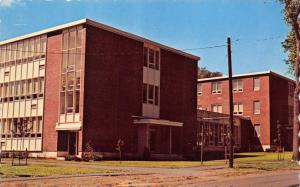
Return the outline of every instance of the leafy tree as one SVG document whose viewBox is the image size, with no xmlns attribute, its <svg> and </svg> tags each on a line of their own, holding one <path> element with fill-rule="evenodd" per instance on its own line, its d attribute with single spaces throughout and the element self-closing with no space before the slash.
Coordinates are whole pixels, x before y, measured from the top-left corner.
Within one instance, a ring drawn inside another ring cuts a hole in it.
<svg viewBox="0 0 300 187">
<path fill-rule="evenodd" d="M 220 72 L 212 72 L 206 69 L 206 67 L 203 67 L 199 68 L 198 66 L 198 79 L 206 78 L 215 77 L 222 76 L 224 75 Z"/>
<path fill-rule="evenodd" d="M 288 58 L 286 62 L 290 67 L 290 71 L 294 73 L 296 82 L 296 85 L 294 93 L 294 113 L 293 136 L 293 160 L 298 161 L 300 157 L 299 152 L 299 140 L 298 136 L 299 128 L 299 122 L 298 118 L 299 112 L 299 106 L 300 102 L 299 101 L 298 96 L 300 92 L 299 78 L 300 74 L 299 70 L 300 58 L 299 54 L 300 52 L 300 30 L 299 26 L 300 20 L 299 16 L 300 14 L 300 0 L 277 0 L 284 5 L 284 18 L 287 24 L 291 25 L 291 30 L 282 45 L 288 54 Z"/>
</svg>

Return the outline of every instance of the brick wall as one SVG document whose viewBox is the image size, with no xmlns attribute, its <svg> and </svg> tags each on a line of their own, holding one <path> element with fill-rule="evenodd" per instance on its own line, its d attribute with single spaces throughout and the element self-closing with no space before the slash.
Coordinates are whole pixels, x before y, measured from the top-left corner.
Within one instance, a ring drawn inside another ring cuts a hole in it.
<svg viewBox="0 0 300 187">
<path fill-rule="evenodd" d="M 269 75 L 260 75 L 260 91 L 254 91 L 253 80 L 253 76 L 249 77 L 237 78 L 243 80 L 243 92 L 234 92 L 233 97 L 234 103 L 239 102 L 243 104 L 243 116 L 250 117 L 252 124 L 260 124 L 260 130 L 261 134 L 260 139 L 262 145 L 270 145 L 270 119 L 269 86 Z M 229 113 L 229 104 L 228 81 L 225 79 L 221 80 L 222 84 L 222 94 L 211 94 L 211 81 L 203 82 L 202 85 L 202 95 L 198 97 L 198 104 L 210 111 L 211 111 L 211 104 L 222 104 L 222 113 Z M 257 100 L 261 101 L 261 114 L 254 114 L 254 109 L 253 102 Z"/>
<path fill-rule="evenodd" d="M 83 145 L 90 140 L 96 151 L 111 152 L 115 152 L 116 143 L 119 138 L 124 139 L 125 143 L 124 150 L 127 152 L 135 152 L 137 148 L 136 146 L 137 138 L 137 130 L 133 123 L 132 115 L 141 116 L 142 104 L 142 57 L 143 44 L 119 35 L 93 27 L 87 25 L 86 58 L 85 63 L 84 108 Z"/>
<path fill-rule="evenodd" d="M 197 72 L 197 65 L 196 61 L 192 60 L 176 54 L 163 50 L 161 50 L 161 69 L 160 108 L 160 118 L 174 121 L 183 122 L 183 128 L 175 128 L 173 135 L 173 151 L 177 153 L 187 153 L 192 150 L 192 146 L 194 146 L 196 138 L 197 110 L 196 104 Z"/>
<path fill-rule="evenodd" d="M 57 152 L 57 133 L 55 127 L 58 120 L 59 100 L 59 91 L 60 69 L 61 58 L 62 54 L 57 53 L 61 51 L 61 46 L 62 34 L 57 35 L 49 36 L 47 42 L 47 53 L 46 66 L 45 71 L 46 69 L 45 84 L 45 100 L 44 115 L 43 138 L 43 152 Z"/>
</svg>

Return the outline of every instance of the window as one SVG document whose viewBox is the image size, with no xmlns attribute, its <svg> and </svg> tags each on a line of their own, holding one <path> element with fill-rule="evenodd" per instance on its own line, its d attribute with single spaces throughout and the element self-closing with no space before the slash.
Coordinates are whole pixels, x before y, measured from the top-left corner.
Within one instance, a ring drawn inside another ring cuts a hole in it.
<svg viewBox="0 0 300 187">
<path fill-rule="evenodd" d="M 73 27 L 75 28 L 68 29 L 63 32 L 62 50 L 63 56 L 61 64 L 61 81 L 60 86 L 61 90 L 60 97 L 60 114 L 73 113 L 79 113 L 80 88 L 81 63 L 81 59 L 82 33 L 82 27 Z"/>
<path fill-rule="evenodd" d="M 151 104 L 158 105 L 159 99 L 159 88 L 158 86 L 143 84 L 143 103 L 147 104 Z"/>
<path fill-rule="evenodd" d="M 222 90 L 222 86 L 221 82 L 212 82 L 212 93 L 215 94 L 223 92 L 222 91 L 221 88 Z"/>
<path fill-rule="evenodd" d="M 236 92 L 242 92 L 243 90 L 243 84 L 242 80 L 233 80 L 233 91 Z"/>
<path fill-rule="evenodd" d="M 254 106 L 254 114 L 260 114 L 260 101 L 254 101 L 253 108 Z"/>
<path fill-rule="evenodd" d="M 6 71 L 4 74 L 4 76 L 9 76 L 9 71 Z"/>
<path fill-rule="evenodd" d="M 37 109 L 37 104 L 32 104 L 31 107 L 31 109 Z"/>
<path fill-rule="evenodd" d="M 212 108 L 212 112 L 222 113 L 222 105 L 219 104 L 215 104 L 211 106 Z"/>
<path fill-rule="evenodd" d="M 198 95 L 202 95 L 202 84 L 198 84 L 197 87 L 197 93 Z"/>
<path fill-rule="evenodd" d="M 254 91 L 259 91 L 260 89 L 260 78 L 255 78 L 253 79 L 254 83 Z"/>
<path fill-rule="evenodd" d="M 258 124 L 254 124 L 254 131 L 255 129 L 254 133 L 254 137 L 260 137 L 260 125 Z"/>
<path fill-rule="evenodd" d="M 243 104 L 239 103 L 235 103 L 234 105 L 234 109 L 233 113 L 236 115 L 243 115 Z"/>
<path fill-rule="evenodd" d="M 143 63 L 145 67 L 149 67 L 150 68 L 159 70 L 160 58 L 160 52 L 159 50 L 155 50 L 147 47 L 144 47 L 143 50 L 143 59 L 144 63 Z"/>
<path fill-rule="evenodd" d="M 41 70 L 45 69 L 45 65 L 39 65 L 39 70 Z"/>
</svg>

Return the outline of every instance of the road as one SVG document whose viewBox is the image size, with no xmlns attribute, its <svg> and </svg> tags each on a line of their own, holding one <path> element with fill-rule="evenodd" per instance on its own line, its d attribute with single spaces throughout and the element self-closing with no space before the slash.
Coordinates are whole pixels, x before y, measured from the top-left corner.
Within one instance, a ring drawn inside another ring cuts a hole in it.
<svg viewBox="0 0 300 187">
<path fill-rule="evenodd" d="M 278 173 L 271 175 L 249 176 L 238 177 L 222 180 L 206 183 L 197 184 L 189 185 L 190 186 L 220 187 L 253 187 L 296 187 L 300 186 L 300 171 L 291 172 Z"/>
</svg>

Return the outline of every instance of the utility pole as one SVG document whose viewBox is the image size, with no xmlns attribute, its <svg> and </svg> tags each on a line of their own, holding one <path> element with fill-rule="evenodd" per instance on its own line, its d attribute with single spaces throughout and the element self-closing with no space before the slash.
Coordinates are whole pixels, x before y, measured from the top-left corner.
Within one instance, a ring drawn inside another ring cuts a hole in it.
<svg viewBox="0 0 300 187">
<path fill-rule="evenodd" d="M 230 114 L 229 127 L 228 135 L 229 141 L 229 168 L 233 168 L 233 104 L 232 79 L 232 67 L 231 50 L 231 39 L 229 36 L 227 39 L 227 43 L 228 61 L 228 71 L 229 79 L 228 77 L 229 89 L 229 110 Z"/>
</svg>

